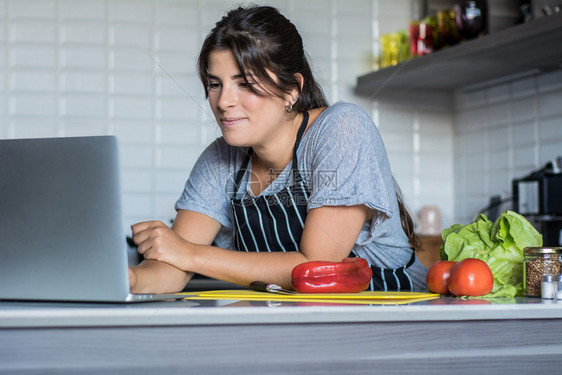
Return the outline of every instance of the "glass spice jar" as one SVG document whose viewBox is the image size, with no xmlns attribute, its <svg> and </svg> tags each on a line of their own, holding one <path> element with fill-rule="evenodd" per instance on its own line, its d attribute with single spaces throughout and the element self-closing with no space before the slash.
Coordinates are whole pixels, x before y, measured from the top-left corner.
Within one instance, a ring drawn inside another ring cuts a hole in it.
<svg viewBox="0 0 562 375">
<path fill-rule="evenodd" d="M 524 249 L 524 270 L 525 292 L 526 296 L 541 297 L 541 291 L 542 279 L 544 275 L 560 275 L 562 266 L 562 247 L 528 247 Z"/>
</svg>

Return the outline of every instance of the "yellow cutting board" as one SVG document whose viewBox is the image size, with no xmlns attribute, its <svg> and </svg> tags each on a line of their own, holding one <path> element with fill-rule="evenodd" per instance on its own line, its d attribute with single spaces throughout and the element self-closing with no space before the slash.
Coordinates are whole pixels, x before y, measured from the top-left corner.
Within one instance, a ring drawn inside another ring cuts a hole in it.
<svg viewBox="0 0 562 375">
<path fill-rule="evenodd" d="M 192 296 L 185 298 L 192 300 L 235 300 L 258 301 L 275 301 L 298 302 L 333 303 L 346 304 L 404 304 L 438 298 L 440 294 L 413 292 L 394 292 L 368 291 L 356 293 L 306 293 L 284 294 L 261 292 L 250 290 L 215 290 L 213 291 L 205 291 L 184 293 Z"/>
</svg>

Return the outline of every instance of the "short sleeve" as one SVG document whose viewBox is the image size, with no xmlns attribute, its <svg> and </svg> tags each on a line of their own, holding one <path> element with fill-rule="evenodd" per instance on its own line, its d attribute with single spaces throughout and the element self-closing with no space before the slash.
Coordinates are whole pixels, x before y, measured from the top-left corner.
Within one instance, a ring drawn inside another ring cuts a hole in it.
<svg viewBox="0 0 562 375">
<path fill-rule="evenodd" d="M 394 196 L 392 177 L 384 144 L 376 126 L 366 113 L 360 107 L 347 104 L 340 104 L 338 108 L 320 119 L 319 128 L 310 141 L 311 179 L 310 184 L 311 192 L 308 209 L 324 206 L 346 205 L 347 206 L 363 204 L 379 212 L 379 218 L 383 220 L 391 216 Z"/>
<path fill-rule="evenodd" d="M 229 198 L 225 188 L 229 173 L 228 152 L 225 152 L 224 142 L 220 137 L 205 149 L 196 162 L 185 185 L 184 190 L 175 205 L 175 210 L 188 210 L 198 212 L 213 218 L 226 227 L 232 227 L 229 211 Z"/>
</svg>

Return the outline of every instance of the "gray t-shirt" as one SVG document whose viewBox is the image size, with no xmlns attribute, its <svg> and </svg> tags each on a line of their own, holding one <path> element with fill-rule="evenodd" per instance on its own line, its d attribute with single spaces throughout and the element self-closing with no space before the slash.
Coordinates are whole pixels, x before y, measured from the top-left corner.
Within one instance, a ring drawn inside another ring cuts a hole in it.
<svg viewBox="0 0 562 375">
<path fill-rule="evenodd" d="M 355 254 L 366 259 L 369 263 L 386 268 L 396 268 L 404 266 L 413 254 L 401 225 L 394 184 L 384 144 L 376 126 L 364 110 L 358 106 L 338 101 L 321 113 L 303 136 L 297 152 L 298 166 L 304 181 L 311 191 L 307 210 L 322 206 L 335 206 L 364 204 L 375 211 L 373 219 L 365 223 L 353 248 Z M 234 249 L 233 214 L 230 202 L 233 194 L 235 177 L 249 149 L 229 146 L 222 138 L 218 138 L 204 151 L 196 163 L 186 183 L 184 191 L 175 206 L 177 210 L 190 210 L 204 214 L 220 222 L 223 226 L 215 241 L 217 246 L 228 249 Z M 276 179 L 259 195 L 271 195 L 293 184 L 291 173 L 292 165 L 291 161 Z M 408 270 L 417 290 L 424 289 L 427 269 L 417 260 Z M 245 173 L 237 197 L 241 198 L 245 195 L 252 195 L 249 182 L 250 173 Z"/>
</svg>

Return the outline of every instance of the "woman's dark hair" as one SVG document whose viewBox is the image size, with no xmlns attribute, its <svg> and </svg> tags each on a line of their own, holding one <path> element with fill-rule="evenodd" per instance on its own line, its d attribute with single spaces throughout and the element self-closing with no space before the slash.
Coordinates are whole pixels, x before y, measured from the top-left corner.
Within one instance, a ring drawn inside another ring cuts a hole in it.
<svg viewBox="0 0 562 375">
<path fill-rule="evenodd" d="M 214 27 L 204 41 L 197 63 L 198 74 L 204 86 L 206 96 L 208 96 L 208 64 L 209 54 L 214 50 L 228 50 L 232 52 L 237 62 L 240 72 L 244 79 L 248 83 L 247 75 L 251 73 L 263 85 L 260 91 L 250 84 L 249 87 L 256 95 L 265 96 L 265 92 L 282 98 L 296 87 L 299 91 L 299 98 L 294 106 L 295 113 L 301 112 L 315 108 L 329 106 L 321 89 L 314 79 L 311 69 L 306 57 L 303 47 L 302 39 L 295 26 L 276 9 L 269 6 L 254 6 L 239 7 L 228 12 Z M 304 79 L 302 90 L 296 78 L 296 74 L 301 74 Z M 269 75 L 268 71 L 275 74 L 276 80 Z"/>
<path fill-rule="evenodd" d="M 396 195 L 400 217 L 402 227 L 406 235 L 407 235 L 410 247 L 417 253 L 423 251 L 422 244 L 419 238 L 414 230 L 414 224 L 411 216 L 407 209 L 403 199 L 401 190 L 398 185 L 396 181 L 394 180 Z"/>
</svg>

